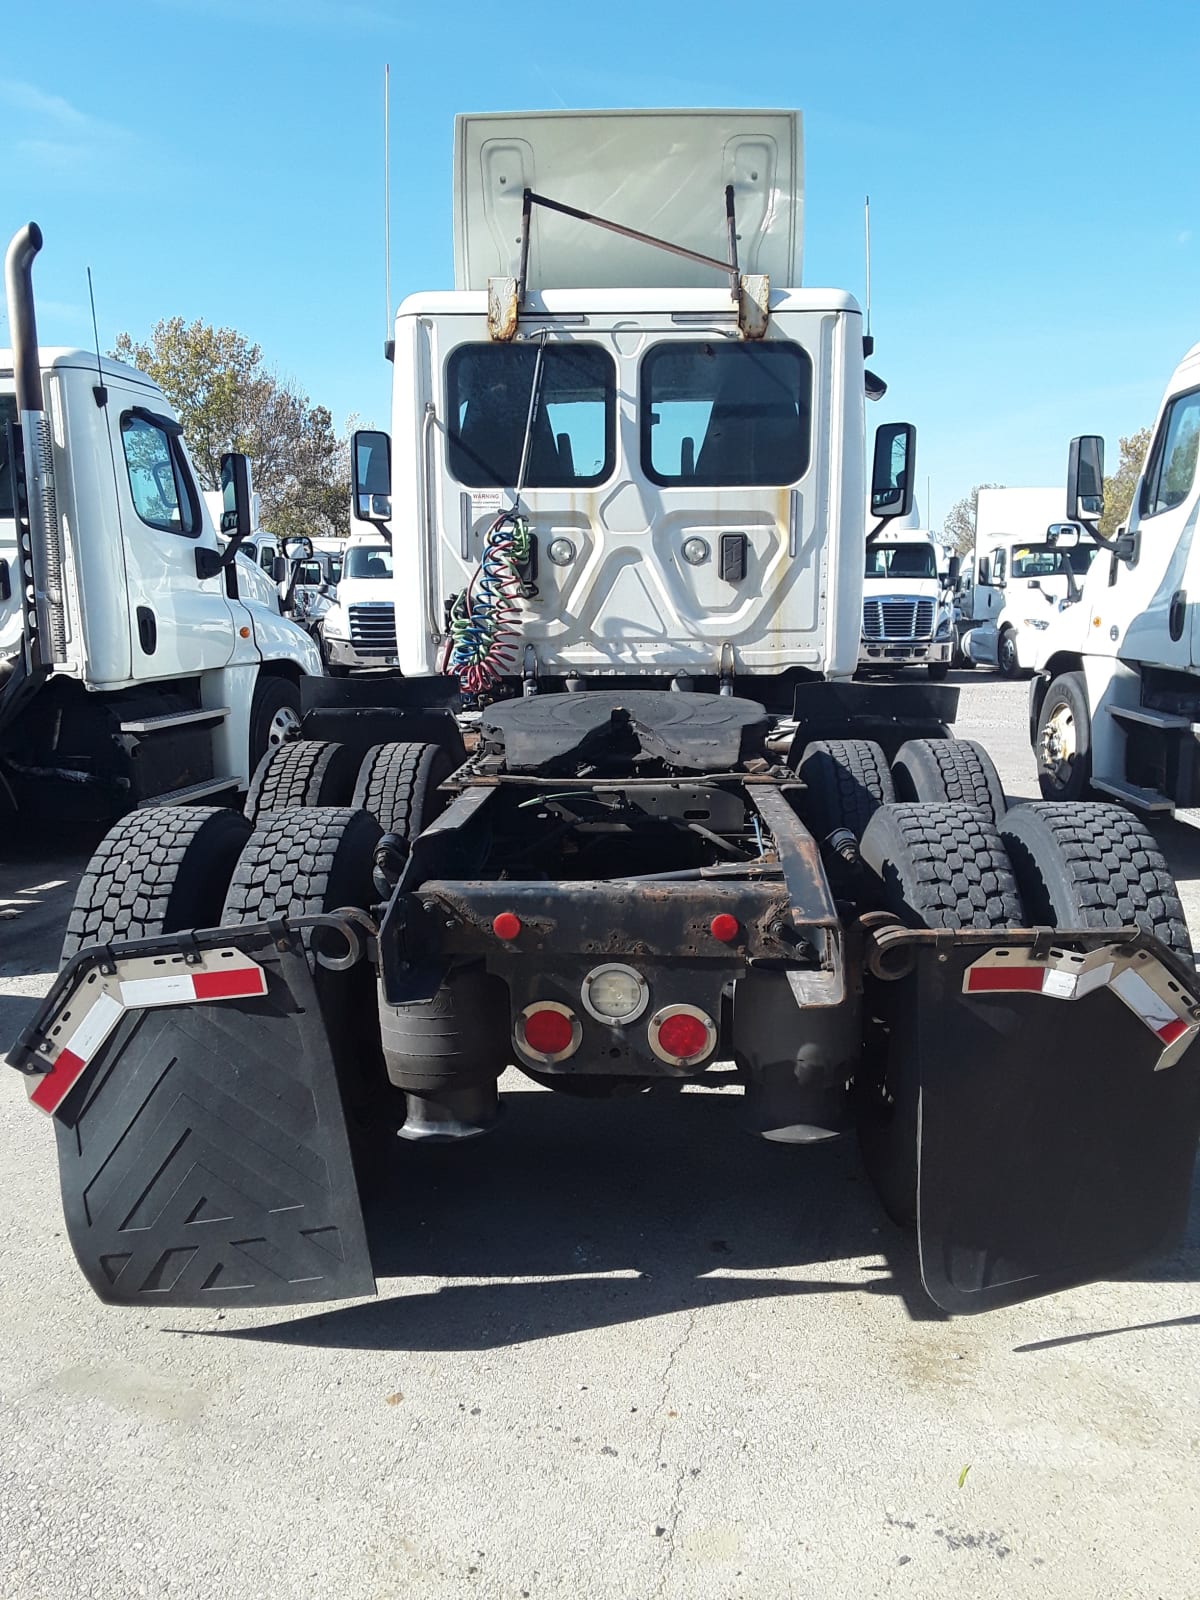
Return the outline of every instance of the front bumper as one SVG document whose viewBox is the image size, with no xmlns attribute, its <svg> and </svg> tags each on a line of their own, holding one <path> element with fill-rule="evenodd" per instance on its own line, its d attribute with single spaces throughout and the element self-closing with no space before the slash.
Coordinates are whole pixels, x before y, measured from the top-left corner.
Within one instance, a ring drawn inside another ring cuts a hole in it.
<svg viewBox="0 0 1200 1600">
<path fill-rule="evenodd" d="M 322 638 L 327 662 L 334 666 L 352 668 L 397 668 L 398 656 L 393 652 L 383 653 L 372 647 L 361 650 L 353 640 L 332 637 L 323 633 Z"/>
<path fill-rule="evenodd" d="M 899 666 L 935 663 L 948 663 L 952 660 L 954 641 L 952 637 L 944 640 L 891 640 L 861 639 L 859 660 L 860 665 Z"/>
</svg>

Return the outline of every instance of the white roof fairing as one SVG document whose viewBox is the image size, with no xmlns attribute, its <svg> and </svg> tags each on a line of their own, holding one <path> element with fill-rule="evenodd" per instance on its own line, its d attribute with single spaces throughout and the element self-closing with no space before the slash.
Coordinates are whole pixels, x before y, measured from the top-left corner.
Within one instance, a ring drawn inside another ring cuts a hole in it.
<svg viewBox="0 0 1200 1600">
<path fill-rule="evenodd" d="M 697 110 L 520 112 L 456 117 L 454 173 L 455 289 L 486 289 L 489 278 L 519 275 L 524 189 L 722 261 L 727 258 L 726 185 L 734 186 L 740 272 L 768 274 L 778 288 L 800 284 L 803 228 L 802 134 L 800 113 L 793 111 Z M 534 205 L 531 217 L 528 288 L 720 287 L 717 270 Z"/>
</svg>

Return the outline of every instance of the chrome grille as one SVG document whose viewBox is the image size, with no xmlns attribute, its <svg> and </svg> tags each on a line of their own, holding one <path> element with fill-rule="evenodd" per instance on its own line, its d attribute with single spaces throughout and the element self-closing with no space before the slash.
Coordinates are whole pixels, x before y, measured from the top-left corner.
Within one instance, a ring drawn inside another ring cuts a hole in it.
<svg viewBox="0 0 1200 1600">
<path fill-rule="evenodd" d="M 869 640 L 907 640 L 932 638 L 934 624 L 935 605 L 932 599 L 881 598 L 863 600 L 863 637 Z"/>
<path fill-rule="evenodd" d="M 366 655 L 393 656 L 397 655 L 397 638 L 394 608 L 390 602 L 367 602 L 348 606 L 351 640 L 359 654 Z"/>
</svg>

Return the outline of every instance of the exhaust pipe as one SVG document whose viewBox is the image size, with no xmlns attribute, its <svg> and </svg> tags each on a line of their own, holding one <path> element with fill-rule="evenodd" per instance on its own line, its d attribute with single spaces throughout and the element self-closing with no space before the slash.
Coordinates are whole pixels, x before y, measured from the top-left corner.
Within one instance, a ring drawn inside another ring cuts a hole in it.
<svg viewBox="0 0 1200 1600">
<path fill-rule="evenodd" d="M 30 538 L 28 558 L 22 560 L 22 592 L 33 591 L 33 603 L 25 606 L 28 662 L 31 669 L 44 668 L 67 661 L 67 632 L 64 597 L 62 544 L 56 498 L 51 430 L 45 410 L 32 282 L 32 265 L 44 242 L 39 225 L 31 222 L 13 236 L 5 258 L 5 285 L 14 363 L 16 402 L 21 425 Z"/>
<path fill-rule="evenodd" d="M 36 223 L 30 222 L 12 238 L 7 251 L 5 263 L 5 286 L 14 362 L 17 410 L 21 413 L 42 413 L 44 404 L 32 284 L 32 265 L 43 244 L 43 233 Z"/>
</svg>

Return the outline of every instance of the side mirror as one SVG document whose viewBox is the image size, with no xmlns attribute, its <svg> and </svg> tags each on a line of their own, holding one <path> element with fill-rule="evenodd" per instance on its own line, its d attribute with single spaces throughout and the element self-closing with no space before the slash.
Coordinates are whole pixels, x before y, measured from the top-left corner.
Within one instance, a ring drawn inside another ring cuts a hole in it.
<svg viewBox="0 0 1200 1600">
<path fill-rule="evenodd" d="M 251 471 L 249 459 L 242 453 L 224 453 L 221 458 L 222 514 L 220 532 L 235 535 L 239 543 L 249 536 L 253 530 Z"/>
<path fill-rule="evenodd" d="M 272 579 L 277 583 L 284 582 L 288 578 L 289 565 L 287 558 L 281 555 L 273 557 L 271 572 Z"/>
<path fill-rule="evenodd" d="M 1073 522 L 1052 524 L 1048 527 L 1046 535 L 1047 543 L 1063 549 L 1076 547 L 1079 543 L 1080 531 L 1077 525 Z"/>
<path fill-rule="evenodd" d="M 915 426 L 905 423 L 880 424 L 875 435 L 871 490 L 871 507 L 873 514 L 882 521 L 908 515 L 912 509 L 915 491 Z"/>
<path fill-rule="evenodd" d="M 947 586 L 954 587 L 958 584 L 961 567 L 961 557 L 955 554 L 949 560 L 946 580 Z"/>
<path fill-rule="evenodd" d="M 391 479 L 390 436 L 382 431 L 360 430 L 354 433 L 352 441 L 353 485 L 353 512 L 358 519 L 378 524 L 387 523 L 391 517 Z"/>
<path fill-rule="evenodd" d="M 1028 590 L 1041 590 L 1040 580 L 1035 577 L 1028 579 L 1026 586 Z"/>
<path fill-rule="evenodd" d="M 1093 532 L 1099 532 L 1094 525 L 1104 512 L 1104 441 L 1100 436 L 1079 436 L 1071 441 L 1068 466 L 1066 515 L 1069 520 L 1082 523 Z"/>
<path fill-rule="evenodd" d="M 978 567 L 978 580 L 979 584 L 987 586 L 991 583 L 990 558 L 984 557 L 979 560 Z"/>
</svg>

